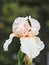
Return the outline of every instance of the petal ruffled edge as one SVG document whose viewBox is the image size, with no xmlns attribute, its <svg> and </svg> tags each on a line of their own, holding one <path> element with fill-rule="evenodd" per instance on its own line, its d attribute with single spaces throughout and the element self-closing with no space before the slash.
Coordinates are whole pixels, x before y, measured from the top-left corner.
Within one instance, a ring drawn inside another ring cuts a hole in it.
<svg viewBox="0 0 49 65">
<path fill-rule="evenodd" d="M 24 17 L 19 17 L 15 19 L 13 24 L 12 27 L 12 31 L 14 31 L 14 28 L 19 26 L 19 24 L 21 24 L 25 23 L 25 20 L 27 23 L 28 16 Z"/>
<path fill-rule="evenodd" d="M 38 46 L 38 48 L 40 51 L 44 49 L 45 46 L 43 41 L 40 41 L 42 40 L 38 37 L 36 37 L 36 41 Z"/>
</svg>

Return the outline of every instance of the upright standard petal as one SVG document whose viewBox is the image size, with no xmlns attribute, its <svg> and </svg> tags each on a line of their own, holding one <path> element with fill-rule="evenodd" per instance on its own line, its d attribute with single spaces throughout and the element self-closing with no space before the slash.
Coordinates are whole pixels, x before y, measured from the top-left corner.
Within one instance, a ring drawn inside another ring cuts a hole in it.
<svg viewBox="0 0 49 65">
<path fill-rule="evenodd" d="M 8 51 L 8 47 L 12 41 L 14 36 L 16 35 L 12 33 L 11 35 L 10 33 L 9 39 L 6 40 L 3 46 L 4 51 Z"/>
<path fill-rule="evenodd" d="M 40 24 L 36 19 L 32 18 L 31 17 L 30 15 L 29 18 L 32 28 L 31 26 L 32 33 L 35 35 L 38 35 L 40 28 Z"/>
<path fill-rule="evenodd" d="M 16 30 L 19 26 L 25 23 L 25 22 L 28 18 L 28 16 L 26 17 L 19 17 L 15 19 L 13 24 L 12 27 L 12 31 Z"/>
<path fill-rule="evenodd" d="M 30 27 L 30 26 L 27 20 L 29 18 L 27 17 L 20 17 L 16 18 L 14 22 L 12 27 L 12 31 L 19 36 L 25 36 L 28 31 L 29 31 Z"/>
</svg>

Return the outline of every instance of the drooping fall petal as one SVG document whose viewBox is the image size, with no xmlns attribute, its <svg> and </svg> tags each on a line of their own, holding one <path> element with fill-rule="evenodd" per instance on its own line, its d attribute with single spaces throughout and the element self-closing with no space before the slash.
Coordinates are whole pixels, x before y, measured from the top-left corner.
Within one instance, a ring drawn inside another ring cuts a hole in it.
<svg viewBox="0 0 49 65">
<path fill-rule="evenodd" d="M 14 34 L 10 34 L 9 39 L 6 40 L 3 46 L 4 51 L 8 51 L 8 47 L 12 41 L 14 36 L 16 35 Z"/>
<path fill-rule="evenodd" d="M 36 57 L 40 54 L 40 51 L 44 49 L 44 45 L 41 40 L 37 39 L 36 40 L 36 36 L 35 38 L 33 37 L 28 38 L 24 37 L 22 37 L 21 39 L 20 37 L 21 44 L 21 48 L 22 52 L 28 55 L 30 59 L 31 58 L 32 59 Z M 37 38 L 38 38 L 38 37 L 37 36 Z M 40 45 L 41 45 L 41 46 L 40 47 Z"/>
</svg>

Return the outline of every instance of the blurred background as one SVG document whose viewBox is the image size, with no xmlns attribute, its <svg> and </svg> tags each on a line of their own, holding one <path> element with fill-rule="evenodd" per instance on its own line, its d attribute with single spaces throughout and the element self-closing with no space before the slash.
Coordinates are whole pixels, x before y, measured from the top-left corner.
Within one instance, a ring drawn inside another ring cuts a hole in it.
<svg viewBox="0 0 49 65">
<path fill-rule="evenodd" d="M 14 21 L 16 17 L 22 16 L 26 16 L 31 15 L 31 16 L 39 21 L 41 25 L 41 28 L 39 36 L 41 39 L 42 40 L 43 40 L 45 45 L 45 49 L 41 52 L 39 56 L 34 59 L 34 65 L 49 65 L 49 0 L 0 0 L 0 65 L 17 65 L 17 60 L 18 58 L 17 57 L 18 51 L 20 47 L 20 40 L 19 39 L 15 37 L 12 42 L 9 46 L 9 51 L 7 52 L 3 51 L 3 45 L 5 41 L 5 40 L 9 38 L 9 34 L 12 33 L 12 27 L 13 21 Z"/>
</svg>

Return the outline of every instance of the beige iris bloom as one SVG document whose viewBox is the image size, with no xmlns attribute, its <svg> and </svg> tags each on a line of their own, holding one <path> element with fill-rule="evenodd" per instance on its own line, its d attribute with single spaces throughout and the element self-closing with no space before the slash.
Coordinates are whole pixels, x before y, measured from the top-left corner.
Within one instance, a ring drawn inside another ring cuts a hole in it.
<svg viewBox="0 0 49 65">
<path fill-rule="evenodd" d="M 15 36 L 20 38 L 21 48 L 20 46 L 21 51 L 27 55 L 28 55 L 29 58 L 32 59 L 36 57 L 40 54 L 40 51 L 44 49 L 44 45 L 43 41 L 40 41 L 42 40 L 38 37 L 37 36 L 39 33 L 40 27 L 40 23 L 35 19 L 31 18 L 31 16 L 27 17 L 29 16 L 25 17 L 20 17 L 16 18 L 12 26 L 12 29 L 13 33 L 11 34 L 10 35 L 9 39 L 6 40 L 3 46 L 4 50 L 4 51 L 8 51 L 8 47 L 12 41 L 13 37 Z M 31 26 L 29 25 L 28 20 L 28 18 L 31 24 Z"/>
</svg>

